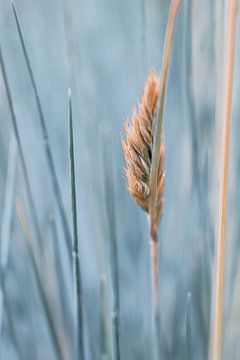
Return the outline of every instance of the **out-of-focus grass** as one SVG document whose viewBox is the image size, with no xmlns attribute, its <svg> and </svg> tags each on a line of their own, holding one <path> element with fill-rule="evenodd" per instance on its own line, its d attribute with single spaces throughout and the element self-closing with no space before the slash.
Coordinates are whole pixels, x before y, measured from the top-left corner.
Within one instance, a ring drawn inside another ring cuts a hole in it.
<svg viewBox="0 0 240 360">
<path fill-rule="evenodd" d="M 74 136 L 77 219 L 84 311 L 83 315 L 85 354 L 86 359 L 113 359 L 115 338 L 111 316 L 116 299 L 115 276 L 117 272 L 118 292 L 120 348 L 121 359 L 147 359 L 152 357 L 151 304 L 148 225 L 143 213 L 135 207 L 126 190 L 120 141 L 125 118 L 130 114 L 132 105 L 140 95 L 148 72 L 152 65 L 160 66 L 169 1 L 91 1 L 16 1 L 28 56 L 23 54 L 10 2 L 2 0 L 0 15 L 0 39 L 14 112 L 12 118 L 8 106 L 4 83 L 0 76 L 0 152 L 0 191 L 1 249 L 10 243 L 7 265 L 0 273 L 4 283 L 0 290 L 4 293 L 4 307 L 1 337 L 1 355 L 3 359 L 56 359 L 45 311 L 40 299 L 34 267 L 23 241 L 23 235 L 15 212 L 13 198 L 20 197 L 28 219 L 35 259 L 42 274 L 41 283 L 44 287 L 60 342 L 65 343 L 64 358 L 72 358 L 72 332 L 74 313 L 72 269 L 67 249 L 71 249 L 71 240 L 63 232 L 61 205 L 66 214 L 67 228 L 71 222 L 71 210 L 67 118 L 67 88 L 71 86 L 74 109 L 73 132 Z M 216 197 L 218 193 L 218 174 L 215 159 L 219 126 L 214 99 L 221 88 L 221 69 L 223 16 L 226 0 L 193 2 L 189 0 L 183 2 L 178 21 L 166 102 L 166 115 L 165 128 L 167 152 L 167 174 L 164 215 L 160 231 L 161 243 L 161 358 L 178 359 L 192 358 L 201 360 L 206 358 L 208 349 L 212 261 L 216 220 Z M 238 118 L 239 110 L 237 95 L 239 83 L 236 76 L 234 80 L 232 146 L 231 150 L 229 200 L 229 242 L 226 269 L 226 296 L 224 304 L 224 313 L 227 320 L 223 354 L 233 358 L 238 352 L 237 338 L 238 258 L 239 225 L 237 215 L 240 209 L 235 197 L 238 192 L 239 164 Z M 12 124 L 13 116 L 17 123 L 21 148 L 17 141 L 16 169 L 8 167 L 10 135 L 14 130 Z M 43 113 L 54 169 L 50 170 L 39 119 L 39 103 Z M 53 183 L 53 170 L 57 179 L 62 199 L 60 208 Z M 26 65 L 26 58 L 30 59 L 35 81 L 31 82 Z M 40 229 L 39 240 L 34 220 L 34 210 Z M 117 261 L 113 261 L 112 245 L 116 246 Z M 238 50 L 236 56 L 236 75 L 239 71 Z M 29 198 L 28 181 L 33 199 Z M 107 131 L 107 146 L 103 134 Z M 33 87 L 37 83 L 37 94 Z"/>
</svg>

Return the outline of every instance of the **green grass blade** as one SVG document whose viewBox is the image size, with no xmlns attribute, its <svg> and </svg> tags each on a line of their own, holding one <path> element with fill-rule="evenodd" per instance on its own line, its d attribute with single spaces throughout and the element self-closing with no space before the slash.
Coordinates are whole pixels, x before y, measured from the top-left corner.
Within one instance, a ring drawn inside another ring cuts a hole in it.
<svg viewBox="0 0 240 360">
<path fill-rule="evenodd" d="M 4 280 L 5 270 L 8 263 L 10 244 L 10 237 L 12 217 L 12 212 L 14 204 L 14 197 L 16 174 L 16 166 L 17 150 L 15 138 L 13 134 L 11 134 L 10 139 L 9 152 L 7 170 L 6 182 L 3 209 L 2 221 L 0 241 L 0 285 L 1 283 L 0 290 L 0 337 L 1 339 L 2 329 L 3 315 L 5 307 L 5 300 L 4 302 L 5 294 Z"/>
<path fill-rule="evenodd" d="M 9 252 L 10 240 L 11 223 L 13 207 L 14 207 L 14 197 L 16 174 L 17 147 L 15 137 L 11 132 L 10 138 L 9 153 L 8 160 L 6 181 L 4 201 L 3 208 L 2 221 L 0 243 L 0 254 L 1 258 L 0 261 L 3 268 L 7 265 Z"/>
<path fill-rule="evenodd" d="M 61 220 L 66 242 L 66 246 L 68 251 L 69 259 L 71 258 L 70 247 L 70 240 L 71 238 L 68 224 L 64 208 L 61 192 L 55 168 L 52 153 L 50 146 L 47 129 L 44 117 L 39 95 L 31 64 L 26 47 L 23 36 L 16 8 L 14 3 L 12 0 L 12 5 L 15 19 L 20 40 L 25 60 L 31 83 L 34 93 L 36 104 L 39 116 L 46 155 L 47 163 L 51 177 L 53 193 L 59 210 Z"/>
<path fill-rule="evenodd" d="M 84 351 L 84 344 L 83 321 L 83 313 L 82 284 L 80 267 L 79 256 L 78 238 L 77 217 L 76 187 L 75 174 L 74 144 L 73 132 L 72 113 L 71 91 L 69 89 L 69 105 L 68 110 L 69 132 L 69 148 L 70 162 L 71 184 L 72 215 L 73 237 L 72 245 L 73 267 L 74 294 L 76 310 L 75 319 L 75 328 L 77 341 L 76 342 L 76 359 L 78 359 L 78 354 L 79 352 L 80 359 L 84 360 L 85 356 Z"/>
<path fill-rule="evenodd" d="M 113 328 L 115 343 L 115 359 L 120 360 L 121 356 L 120 351 L 120 312 L 119 289 L 119 282 L 118 259 L 117 245 L 116 228 L 115 210 L 114 195 L 114 190 L 113 167 L 112 148 L 109 137 L 105 135 L 103 146 L 104 152 L 103 156 L 104 172 L 104 192 L 109 231 L 110 243 L 110 262 L 112 279 L 113 289 Z"/>
<path fill-rule="evenodd" d="M 100 359 L 103 360 L 111 360 L 112 358 L 111 351 L 111 347 L 110 340 L 108 334 L 109 329 L 108 328 L 108 320 L 107 322 L 109 307 L 107 306 L 108 302 L 108 290 L 107 277 L 103 275 L 102 275 L 100 279 L 100 353 L 101 351 Z"/>
<path fill-rule="evenodd" d="M 16 331 L 13 318 L 12 313 L 9 302 L 6 298 L 6 292 L 5 277 L 6 267 L 4 270 L 0 265 L 0 297 L 2 296 L 1 302 L 2 306 L 2 319 L 0 319 L 2 323 L 1 325 L 0 323 L 0 359 L 2 359 L 2 348 L 3 330 L 4 332 L 3 323 L 3 314 L 5 314 L 8 326 L 11 339 L 14 347 L 15 347 L 16 353 L 19 359 L 23 359 L 22 352 L 22 350 L 19 337 Z"/>
<path fill-rule="evenodd" d="M 191 344 L 192 340 L 192 293 L 190 292 L 189 291 L 187 295 L 186 314 L 186 345 L 187 359 L 189 360 L 193 358 L 192 353 L 192 348 Z"/>
<path fill-rule="evenodd" d="M 4 83 L 11 117 L 13 129 L 17 144 L 24 178 L 26 186 L 29 202 L 31 208 L 33 225 L 34 225 L 38 241 L 40 246 L 43 251 L 43 243 L 39 224 L 38 220 L 32 192 L 31 188 L 25 159 L 22 145 L 18 128 L 17 121 L 14 109 L 13 102 L 8 81 L 5 64 L 2 54 L 1 45 L 0 48 L 0 65 L 2 73 Z"/>
<path fill-rule="evenodd" d="M 57 288 L 59 296 L 60 306 L 62 310 L 62 316 L 67 333 L 67 336 L 71 343 L 72 335 L 72 313 L 69 305 L 70 303 L 69 296 L 66 290 L 66 283 L 69 279 L 68 275 L 64 269 L 62 261 L 62 255 L 58 238 L 58 236 L 55 219 L 51 218 L 49 220 L 49 224 L 53 240 L 54 256 L 54 260 L 53 258 L 54 265 L 53 265 L 56 270 Z"/>
</svg>

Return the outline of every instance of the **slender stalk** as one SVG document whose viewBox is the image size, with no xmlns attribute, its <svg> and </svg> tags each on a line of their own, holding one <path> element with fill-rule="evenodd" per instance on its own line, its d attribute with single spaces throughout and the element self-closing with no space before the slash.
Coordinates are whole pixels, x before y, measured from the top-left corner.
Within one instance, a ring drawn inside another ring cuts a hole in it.
<svg viewBox="0 0 240 360">
<path fill-rule="evenodd" d="M 42 303 L 44 309 L 46 314 L 46 318 L 48 322 L 50 335 L 52 336 L 52 340 L 55 347 L 54 348 L 56 352 L 57 357 L 59 360 L 63 360 L 65 359 L 62 345 L 59 340 L 54 322 L 53 315 L 52 317 L 52 312 L 49 306 L 46 293 L 40 274 L 36 260 L 34 255 L 31 238 L 24 210 L 18 198 L 16 201 L 16 208 L 18 217 L 26 242 L 27 248 L 33 268 L 35 277 L 36 278 L 36 282 Z"/>
<path fill-rule="evenodd" d="M 32 192 L 28 175 L 26 163 L 25 159 L 22 145 L 19 132 L 15 113 L 11 94 L 7 76 L 6 72 L 5 63 L 3 59 L 1 47 L 0 45 L 0 65 L 5 86 L 8 104 L 9 106 L 12 123 L 14 133 L 19 151 L 19 155 L 22 167 L 23 174 L 25 182 L 30 205 L 32 214 L 32 220 L 34 224 L 37 238 L 42 250 L 44 245 L 42 240 L 40 228 L 38 220 Z"/>
<path fill-rule="evenodd" d="M 159 305 L 159 298 L 158 300 L 159 294 L 158 296 L 159 292 L 159 242 L 157 237 L 154 241 L 151 241 L 151 259 L 152 269 L 151 267 L 152 273 L 152 278 L 153 294 L 153 298 L 155 309 L 155 317 L 159 317 L 160 308 Z"/>
<path fill-rule="evenodd" d="M 73 230 L 72 254 L 73 258 L 73 269 L 74 291 L 74 296 L 76 303 L 75 325 L 76 335 L 76 351 L 75 356 L 77 360 L 80 354 L 80 359 L 84 360 L 85 356 L 84 351 L 84 344 L 83 321 L 83 313 L 82 290 L 82 284 L 80 267 L 79 256 L 78 239 L 77 216 L 76 190 L 75 173 L 74 145 L 73 130 L 72 115 L 72 111 L 71 92 L 69 89 L 69 107 L 68 111 L 69 131 L 69 147 L 70 161 L 71 183 L 72 214 Z"/>
<path fill-rule="evenodd" d="M 110 242 L 111 262 L 111 271 L 113 286 L 113 329 L 115 344 L 115 360 L 121 360 L 120 341 L 120 305 L 119 282 L 118 257 L 117 247 L 116 224 L 115 214 L 114 197 L 114 190 L 113 186 L 114 184 L 112 162 L 112 149 L 111 144 L 108 137 L 106 135 L 105 137 L 103 146 L 104 150 L 103 158 L 104 170 L 104 185 L 105 201 L 108 221 L 109 229 Z"/>
<path fill-rule="evenodd" d="M 66 292 L 66 281 L 69 281 L 69 275 L 63 265 L 62 259 L 62 255 L 61 251 L 60 246 L 56 225 L 56 221 L 50 215 L 48 220 L 53 240 L 53 250 L 54 252 L 52 260 L 52 265 L 56 272 L 56 283 L 59 296 L 59 300 L 62 311 L 62 318 L 64 323 L 65 333 L 65 337 L 68 347 L 72 348 L 73 329 L 72 324 L 72 310 L 70 306 L 71 300 L 69 296 L 68 292 Z"/>
<path fill-rule="evenodd" d="M 4 201 L 3 208 L 2 221 L 0 237 L 0 262 L 3 269 L 7 264 L 9 255 L 10 241 L 11 222 L 12 218 L 12 213 L 14 205 L 14 195 L 16 179 L 16 174 L 17 152 L 17 146 L 16 142 L 15 137 L 11 131 L 10 138 L 9 153 L 8 158 L 7 171 L 5 191 Z"/>
<path fill-rule="evenodd" d="M 223 134 L 222 157 L 222 162 L 219 204 L 219 216 L 218 239 L 216 249 L 216 268 L 215 301 L 213 309 L 212 339 L 212 355 L 209 357 L 214 360 L 221 360 L 222 342 L 222 315 L 223 311 L 222 307 L 223 303 L 224 283 L 224 270 L 226 231 L 227 219 L 227 202 L 228 188 L 229 166 L 230 140 L 230 135 L 232 112 L 233 77 L 234 73 L 235 42 L 236 32 L 238 0 L 229 0 L 227 19 L 227 27 L 225 43 L 224 60 L 224 90 L 222 116 Z"/>
<path fill-rule="evenodd" d="M 70 251 L 69 241 L 71 238 L 68 224 L 64 208 L 60 187 L 57 176 L 49 141 L 47 129 L 39 96 L 37 87 L 32 68 L 26 47 L 23 36 L 18 16 L 16 8 L 14 3 L 12 0 L 12 5 L 15 19 L 20 40 L 25 60 L 31 83 L 35 97 L 38 112 L 39 116 L 44 144 L 46 155 L 47 162 L 49 170 L 51 176 L 53 193 L 57 204 L 59 209 L 60 216 L 65 237 L 69 260 L 71 256 Z"/>
<path fill-rule="evenodd" d="M 160 322 L 159 311 L 160 307 L 159 302 L 159 250 L 157 230 L 158 230 L 158 220 L 156 216 L 157 192 L 157 181 L 160 158 L 161 143 L 162 139 L 163 120 L 166 92 L 168 80 L 171 56 L 173 44 L 175 25 L 178 12 L 180 6 L 181 0 L 172 0 L 170 7 L 166 32 L 165 35 L 164 48 L 162 66 L 160 77 L 160 89 L 159 110 L 156 121 L 154 132 L 154 138 L 152 156 L 152 160 L 149 185 L 150 191 L 150 207 L 149 211 L 150 219 L 150 234 L 152 239 L 151 244 L 151 256 L 152 278 L 152 284 L 154 307 L 154 314 L 156 330 L 157 342 L 159 348 Z"/>
<path fill-rule="evenodd" d="M 160 76 L 160 91 L 159 110 L 156 122 L 154 134 L 154 139 L 152 157 L 152 161 L 150 175 L 150 179 L 149 183 L 151 196 L 150 199 L 150 231 L 153 241 L 157 241 L 157 228 L 158 228 L 155 215 L 156 211 L 157 185 L 157 174 L 159 165 L 160 157 L 161 142 L 162 138 L 163 120 L 166 92 L 169 74 L 170 63 L 173 43 L 175 26 L 177 16 L 181 1 L 182 0 L 172 0 L 169 12 L 167 27 L 165 36 L 163 57 L 162 68 Z"/>
<path fill-rule="evenodd" d="M 10 247 L 10 237 L 12 218 L 12 214 L 14 203 L 14 197 L 16 178 L 16 170 L 17 148 L 16 141 L 14 136 L 11 132 L 10 140 L 8 160 L 6 181 L 4 201 L 3 207 L 2 222 L 0 238 L 0 341 L 2 337 L 2 330 L 3 316 L 6 304 L 5 299 L 5 289 L 4 285 L 5 277 L 5 271 L 8 263 Z"/>
<path fill-rule="evenodd" d="M 23 358 L 23 354 L 19 336 L 14 325 L 13 312 L 11 311 L 10 304 L 6 296 L 6 290 L 5 277 L 6 267 L 4 270 L 2 266 L 0 266 L 0 288 L 2 295 L 2 306 L 6 317 L 9 330 L 9 332 L 13 345 L 15 348 L 18 358 L 21 359 Z M 2 328 L 0 336 L 0 359 L 2 359 L 2 348 L 4 328 L 2 325 Z M 3 320 L 3 315 L 2 317 L 2 322 Z"/>
<path fill-rule="evenodd" d="M 108 360 L 112 359 L 111 345 L 110 342 L 111 337 L 109 335 L 108 322 L 107 322 L 109 311 L 109 307 L 105 305 L 107 305 L 109 299 L 108 296 L 108 291 L 107 276 L 103 274 L 100 279 L 100 335 L 99 333 L 100 339 L 100 359 L 103 360 Z"/>
<path fill-rule="evenodd" d="M 155 352 L 154 358 L 157 360 L 160 358 L 161 350 L 160 340 L 161 336 L 160 310 L 159 291 L 160 293 L 159 282 L 159 240 L 156 232 L 154 239 L 152 237 L 151 246 L 151 267 L 152 285 L 153 297 L 154 311 L 154 315 L 155 337 L 155 344 L 154 348 Z"/>
<path fill-rule="evenodd" d="M 184 90 L 186 91 L 186 95 L 189 114 L 191 137 L 192 146 L 193 166 L 193 174 L 194 178 L 193 180 L 196 185 L 197 189 L 197 195 L 199 200 L 199 204 L 202 204 L 204 198 L 203 194 L 204 190 L 202 184 L 199 180 L 201 178 L 200 163 L 198 153 L 199 153 L 198 136 L 198 132 L 196 110 L 194 95 L 193 86 L 193 63 L 192 59 L 193 55 L 192 37 L 193 29 L 193 0 L 186 0 L 186 7 L 185 16 L 186 20 L 185 29 L 185 48 L 186 46 L 185 55 L 185 66 L 186 82 L 183 83 Z M 205 207 L 202 211 L 202 213 L 205 213 Z"/>
<path fill-rule="evenodd" d="M 17 147 L 15 137 L 11 132 L 10 140 L 8 160 L 5 193 L 3 209 L 2 222 L 0 241 L 0 359 L 1 355 L 3 334 L 3 322 L 4 314 L 6 314 L 8 322 L 9 330 L 12 340 L 18 354 L 22 356 L 22 352 L 20 344 L 13 321 L 12 317 L 12 313 L 10 309 L 9 302 L 6 298 L 6 291 L 5 280 L 6 272 L 8 264 L 9 255 L 11 244 L 10 237 L 12 218 L 12 214 L 14 203 L 14 197 L 16 178 Z"/>
<path fill-rule="evenodd" d="M 150 218 L 150 234 L 152 239 L 151 244 L 151 258 L 152 280 L 152 285 L 154 309 L 155 330 L 156 342 L 156 357 L 159 358 L 160 354 L 160 319 L 159 284 L 159 242 L 157 233 L 158 229 L 158 217 L 156 216 L 157 196 L 157 182 L 161 148 L 163 121 L 164 109 L 167 85 L 168 81 L 171 56 L 173 44 L 175 25 L 178 12 L 181 2 L 181 0 L 172 0 L 170 7 L 166 32 L 165 35 L 164 48 L 162 66 L 160 77 L 160 91 L 159 108 L 154 131 L 154 137 L 152 155 L 152 160 L 150 172 L 149 188 L 150 190 L 149 214 Z"/>
<path fill-rule="evenodd" d="M 188 292 L 187 296 L 186 315 L 186 356 L 187 360 L 191 360 L 193 358 L 192 355 L 191 347 L 192 333 L 192 321 L 191 316 L 192 298 L 192 293 L 190 292 Z"/>
</svg>

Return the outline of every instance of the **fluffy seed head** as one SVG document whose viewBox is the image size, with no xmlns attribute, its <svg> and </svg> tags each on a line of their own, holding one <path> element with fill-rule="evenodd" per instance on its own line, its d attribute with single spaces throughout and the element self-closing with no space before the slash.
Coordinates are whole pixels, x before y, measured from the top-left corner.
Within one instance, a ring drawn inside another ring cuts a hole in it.
<svg viewBox="0 0 240 360">
<path fill-rule="evenodd" d="M 150 192 L 149 185 L 152 156 L 154 133 L 154 128 L 158 107 L 158 103 L 160 92 L 160 85 L 158 76 L 155 70 L 150 73 L 150 74 L 144 89 L 141 100 L 138 104 L 138 114 L 136 108 L 133 108 L 131 123 L 131 125 L 128 120 L 125 125 L 127 140 L 122 142 L 122 145 L 126 161 L 126 166 L 125 170 L 127 181 L 127 186 L 130 193 L 136 202 L 144 211 L 149 212 L 149 204 Z M 165 146 L 164 139 L 162 139 L 161 146 L 161 155 L 158 169 L 157 188 L 157 212 L 156 216 L 158 224 L 159 224 L 163 206 L 163 200 L 165 173 Z"/>
</svg>

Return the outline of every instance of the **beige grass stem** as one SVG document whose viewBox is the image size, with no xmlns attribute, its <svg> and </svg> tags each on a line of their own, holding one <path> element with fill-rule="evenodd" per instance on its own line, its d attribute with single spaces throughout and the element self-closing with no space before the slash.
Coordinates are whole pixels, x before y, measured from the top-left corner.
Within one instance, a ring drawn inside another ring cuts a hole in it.
<svg viewBox="0 0 240 360">
<path fill-rule="evenodd" d="M 55 325 L 55 321 L 49 303 L 47 295 L 47 290 L 40 271 L 39 267 L 37 263 L 32 244 L 32 240 L 31 236 L 30 231 L 26 217 L 25 210 L 19 198 L 16 198 L 16 208 L 18 219 L 22 229 L 23 234 L 25 239 L 28 252 L 32 265 L 36 281 L 37 286 L 44 311 L 45 311 L 46 319 L 48 323 L 49 327 L 49 332 L 52 338 L 53 345 L 56 352 L 56 355 L 59 360 L 64 360 L 66 359 L 64 343 L 60 341 L 57 329 Z"/>
<path fill-rule="evenodd" d="M 155 316 L 158 316 L 159 306 L 159 264 L 158 243 L 158 237 L 157 233 L 159 224 L 156 216 L 157 210 L 156 205 L 157 207 L 157 186 L 158 170 L 161 153 L 161 146 L 163 127 L 164 106 L 165 102 L 166 92 L 169 74 L 170 62 L 171 58 L 176 20 L 181 1 L 182 0 L 172 0 L 170 7 L 166 32 L 165 35 L 164 48 L 162 66 L 160 77 L 160 89 L 159 110 L 155 126 L 153 147 L 149 186 L 150 190 L 150 205 L 149 209 L 150 221 L 150 233 L 153 243 L 151 249 L 152 273 L 153 291 L 155 307 Z"/>
<path fill-rule="evenodd" d="M 221 360 L 222 342 L 222 325 L 223 311 L 222 307 L 223 303 L 224 285 L 224 270 L 225 250 L 227 215 L 227 202 L 228 188 L 229 166 L 230 142 L 230 135 L 232 112 L 232 104 L 233 84 L 234 68 L 235 46 L 236 29 L 237 19 L 237 11 L 238 5 L 237 0 L 229 0 L 227 22 L 226 36 L 224 50 L 224 84 L 223 88 L 224 94 L 223 98 L 222 119 L 223 133 L 222 137 L 223 141 L 222 150 L 222 160 L 220 184 L 219 209 L 219 216 L 218 237 L 216 247 L 216 268 L 214 290 L 213 299 L 214 303 L 212 308 L 213 310 L 211 334 L 212 338 L 209 358 L 213 360 Z"/>
<path fill-rule="evenodd" d="M 156 359 L 159 359 L 160 353 L 160 319 L 159 284 L 159 242 L 157 233 L 160 223 L 163 207 L 165 175 L 165 146 L 163 132 L 163 124 L 164 108 L 173 43 L 176 20 L 181 0 L 171 0 L 167 25 L 165 36 L 161 75 L 159 80 L 156 71 L 152 71 L 145 86 L 141 100 L 139 103 L 139 113 L 137 114 L 136 109 L 133 110 L 132 125 L 126 123 L 125 128 L 126 129 L 127 141 L 122 140 L 123 149 L 126 161 L 126 174 L 128 189 L 130 193 L 138 205 L 148 214 L 150 221 L 151 249 L 152 296 L 153 300 L 156 343 L 155 354 Z"/>
</svg>

